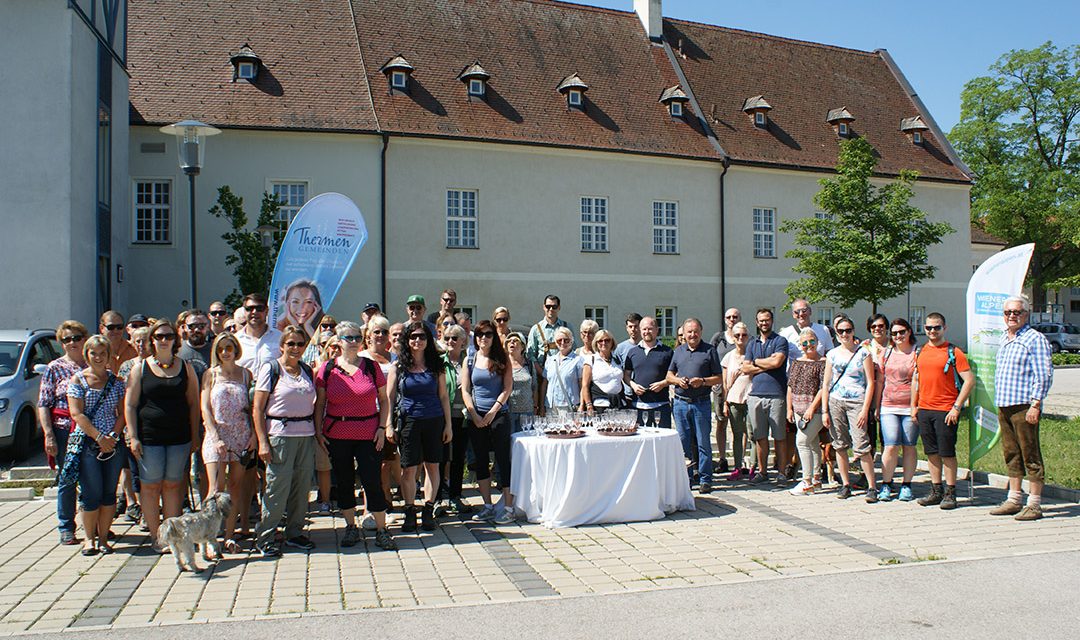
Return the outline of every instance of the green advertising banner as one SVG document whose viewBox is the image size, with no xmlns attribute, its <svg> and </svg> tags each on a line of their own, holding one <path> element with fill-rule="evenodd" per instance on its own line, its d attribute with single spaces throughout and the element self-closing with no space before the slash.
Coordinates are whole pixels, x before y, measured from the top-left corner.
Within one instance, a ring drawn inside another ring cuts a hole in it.
<svg viewBox="0 0 1080 640">
<path fill-rule="evenodd" d="M 1002 310 L 1005 299 L 1021 293 L 1034 245 L 1028 244 L 1007 249 L 986 260 L 973 274 L 967 290 L 967 321 L 968 359 L 976 377 L 976 386 L 970 402 L 969 420 L 970 466 L 996 446 L 999 438 L 994 388 L 996 357 L 1005 328 Z"/>
</svg>

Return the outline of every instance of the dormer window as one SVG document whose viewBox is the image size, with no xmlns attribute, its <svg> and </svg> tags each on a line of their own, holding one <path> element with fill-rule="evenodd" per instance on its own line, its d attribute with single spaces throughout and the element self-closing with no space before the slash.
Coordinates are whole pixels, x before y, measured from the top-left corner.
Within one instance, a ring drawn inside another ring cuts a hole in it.
<svg viewBox="0 0 1080 640">
<path fill-rule="evenodd" d="M 910 141 L 915 145 L 922 145 L 923 141 L 924 131 L 928 130 L 928 126 L 922 121 L 921 116 L 916 116 L 902 119 L 900 125 L 900 130 L 907 135 Z"/>
<path fill-rule="evenodd" d="M 257 78 L 261 65 L 261 60 L 246 42 L 240 49 L 238 53 L 230 57 L 230 61 L 234 68 L 234 73 L 233 82 L 240 80 L 245 80 L 253 83 Z"/>
<path fill-rule="evenodd" d="M 664 90 L 661 95 L 659 101 L 667 107 L 672 118 L 684 118 L 686 103 L 690 100 L 685 92 L 677 84 Z"/>
<path fill-rule="evenodd" d="M 844 107 L 837 109 L 833 109 L 828 112 L 826 120 L 834 129 L 838 136 L 843 137 L 848 137 L 851 132 L 851 124 L 855 119 L 853 115 Z"/>
<path fill-rule="evenodd" d="M 409 89 L 409 79 L 415 68 L 400 54 L 395 56 L 386 63 L 380 68 L 380 72 L 387 77 L 391 93 L 408 93 Z"/>
<path fill-rule="evenodd" d="M 762 128 L 766 128 L 768 124 L 768 111 L 772 109 L 771 105 L 766 101 L 762 95 L 758 95 L 744 100 L 743 110 L 751 119 L 755 127 Z"/>
<path fill-rule="evenodd" d="M 585 110 L 584 92 L 589 89 L 588 85 L 575 73 L 564 78 L 557 87 L 557 91 L 563 94 L 566 98 L 568 107 L 577 110 Z"/>
<path fill-rule="evenodd" d="M 466 85 L 467 91 L 467 96 L 471 99 L 483 99 L 486 93 L 486 86 L 490 76 L 477 61 L 465 68 L 458 76 L 458 80 L 462 81 Z"/>
</svg>

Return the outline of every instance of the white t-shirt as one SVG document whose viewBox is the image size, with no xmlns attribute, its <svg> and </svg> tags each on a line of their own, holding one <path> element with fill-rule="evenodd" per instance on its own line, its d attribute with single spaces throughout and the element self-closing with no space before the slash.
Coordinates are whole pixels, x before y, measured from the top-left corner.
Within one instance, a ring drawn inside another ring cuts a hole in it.
<svg viewBox="0 0 1080 640">
<path fill-rule="evenodd" d="M 779 330 L 779 335 L 787 340 L 789 344 L 787 360 L 787 367 L 790 367 L 792 362 L 802 357 L 802 351 L 799 345 L 799 335 L 803 329 L 799 329 L 794 325 L 788 325 Z M 817 338 L 817 350 L 820 355 L 825 356 L 835 345 L 831 335 L 827 327 L 819 323 L 811 323 L 810 327 L 814 332 Z"/>
<path fill-rule="evenodd" d="M 617 395 L 622 393 L 623 386 L 622 382 L 623 376 L 623 369 L 613 360 L 609 363 L 598 355 L 589 356 L 587 361 L 591 368 L 592 382 L 598 386 L 606 395 Z M 607 407 L 611 404 L 607 398 L 593 398 L 593 405 L 600 407 Z"/>
<path fill-rule="evenodd" d="M 235 363 L 249 370 L 254 374 L 258 372 L 262 365 L 280 357 L 281 353 L 280 344 L 282 332 L 269 326 L 261 337 L 256 338 L 248 333 L 246 329 L 237 333 L 236 337 L 242 348 L 242 353 Z"/>
</svg>

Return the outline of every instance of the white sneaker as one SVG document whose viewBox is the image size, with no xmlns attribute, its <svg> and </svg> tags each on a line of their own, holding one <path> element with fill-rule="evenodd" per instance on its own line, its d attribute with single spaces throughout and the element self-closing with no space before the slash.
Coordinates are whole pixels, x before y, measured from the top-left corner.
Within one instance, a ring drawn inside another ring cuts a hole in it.
<svg viewBox="0 0 1080 640">
<path fill-rule="evenodd" d="M 375 531 L 377 527 L 376 521 L 373 514 L 367 513 L 363 518 L 361 523 L 361 527 L 365 530 L 370 531 Z"/>
<path fill-rule="evenodd" d="M 495 524 L 502 525 L 507 525 L 515 523 L 517 519 L 514 507 L 510 507 L 508 508 L 503 508 L 498 517 L 494 520 Z"/>
<path fill-rule="evenodd" d="M 810 495 L 814 493 L 814 488 L 812 484 L 808 484 L 805 480 L 799 482 L 796 486 L 789 490 L 790 494 L 795 496 Z"/>
<path fill-rule="evenodd" d="M 496 516 L 494 505 L 485 505 L 481 511 L 472 517 L 472 522 L 493 522 Z"/>
</svg>

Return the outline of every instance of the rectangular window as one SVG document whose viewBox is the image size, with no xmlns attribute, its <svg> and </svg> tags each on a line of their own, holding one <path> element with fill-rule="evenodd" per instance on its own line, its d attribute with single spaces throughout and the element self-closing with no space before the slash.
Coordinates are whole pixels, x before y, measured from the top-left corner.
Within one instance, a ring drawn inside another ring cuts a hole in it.
<svg viewBox="0 0 1080 640">
<path fill-rule="evenodd" d="M 660 337 L 674 338 L 676 334 L 676 307 L 656 307 L 654 315 Z"/>
<path fill-rule="evenodd" d="M 755 258 L 776 258 L 776 229 L 775 208 L 753 208 L 753 249 Z"/>
<path fill-rule="evenodd" d="M 817 310 L 817 322 L 827 327 L 831 326 L 832 319 L 834 315 L 834 311 L 833 307 L 819 307 Z"/>
<path fill-rule="evenodd" d="M 829 220 L 829 221 L 833 220 L 833 214 L 820 211 L 814 211 L 814 219 L 825 220 Z"/>
<path fill-rule="evenodd" d="M 917 131 L 913 133 L 913 137 L 912 139 L 914 144 L 919 145 L 923 144 L 922 143 L 922 134 Z"/>
<path fill-rule="evenodd" d="M 586 252 L 608 252 L 608 199 L 603 197 L 581 197 L 580 201 L 581 223 L 581 251 Z"/>
<path fill-rule="evenodd" d="M 924 325 L 926 314 L 926 310 L 924 306 L 915 306 L 910 307 L 909 316 L 909 321 L 916 335 L 922 335 L 924 332 Z"/>
<path fill-rule="evenodd" d="M 683 106 L 681 102 L 677 101 L 672 101 L 670 110 L 672 117 L 683 117 Z"/>
<path fill-rule="evenodd" d="M 568 103 L 570 106 L 579 107 L 582 105 L 582 94 L 580 91 L 572 90 L 568 94 Z"/>
<path fill-rule="evenodd" d="M 167 244 L 171 242 L 171 180 L 141 180 L 135 182 L 134 205 L 134 243 Z"/>
<path fill-rule="evenodd" d="M 678 204 L 674 202 L 653 201 L 653 254 L 679 254 L 678 233 Z"/>
<path fill-rule="evenodd" d="M 477 79 L 470 79 L 468 87 L 468 94 L 471 96 L 482 97 L 485 93 L 484 81 Z"/>
<path fill-rule="evenodd" d="M 477 229 L 477 200 L 478 192 L 474 190 L 463 190 L 451 189 L 447 191 L 446 204 L 446 248 L 478 248 Z"/>
<path fill-rule="evenodd" d="M 476 306 L 460 306 L 454 308 L 455 315 L 458 313 L 463 313 L 467 314 L 474 325 L 480 320 L 476 316 Z"/>
<path fill-rule="evenodd" d="M 391 74 L 391 86 L 396 89 L 405 89 L 407 84 L 407 75 L 401 71 L 393 71 Z"/>
<path fill-rule="evenodd" d="M 584 307 L 584 319 L 596 321 L 600 329 L 606 329 L 606 323 L 607 307 L 593 307 Z"/>
<path fill-rule="evenodd" d="M 1076 297 L 1080 297 L 1080 287 L 1071 287 L 1070 290 L 1070 295 Z"/>
<path fill-rule="evenodd" d="M 271 192 L 277 199 L 280 204 L 277 219 L 287 227 L 293 221 L 300 209 L 306 202 L 307 182 L 301 181 L 277 181 L 271 183 Z"/>
<path fill-rule="evenodd" d="M 756 111 L 754 116 L 755 120 L 755 125 L 761 127 L 765 126 L 766 122 L 766 117 L 764 113 L 760 111 Z"/>
</svg>

